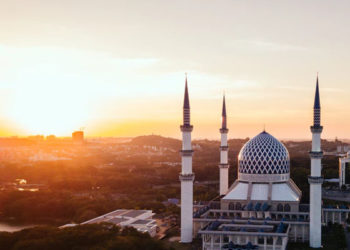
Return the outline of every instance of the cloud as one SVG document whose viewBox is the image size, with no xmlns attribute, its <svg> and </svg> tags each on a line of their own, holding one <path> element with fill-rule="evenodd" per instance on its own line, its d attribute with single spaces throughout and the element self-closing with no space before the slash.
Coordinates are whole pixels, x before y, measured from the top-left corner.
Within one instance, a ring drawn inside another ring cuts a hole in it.
<svg viewBox="0 0 350 250">
<path fill-rule="evenodd" d="M 308 48 L 300 46 L 289 44 L 280 43 L 263 41 L 261 40 L 235 40 L 233 44 L 243 49 L 254 49 L 270 51 L 304 51 L 309 50 Z"/>
</svg>

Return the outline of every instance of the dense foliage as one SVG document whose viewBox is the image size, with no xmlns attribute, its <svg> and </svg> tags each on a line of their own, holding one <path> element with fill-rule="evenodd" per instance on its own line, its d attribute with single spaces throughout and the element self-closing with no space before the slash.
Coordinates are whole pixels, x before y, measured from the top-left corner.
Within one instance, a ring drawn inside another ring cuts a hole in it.
<svg viewBox="0 0 350 250">
<path fill-rule="evenodd" d="M 156 212 L 173 212 L 172 207 L 166 207 L 154 198 L 150 199 L 142 198 L 147 195 L 142 196 L 138 199 L 128 198 L 123 198 L 113 199 L 112 195 L 97 193 L 91 193 L 87 196 L 78 196 L 67 191 L 63 192 L 55 191 L 31 192 L 10 191 L 8 192 L 0 192 L 0 218 L 3 220 L 12 221 L 16 223 L 31 223 L 59 225 L 72 222 L 79 223 L 111 211 L 122 208 L 129 209 L 152 209 Z"/>
<path fill-rule="evenodd" d="M 127 228 L 121 229 L 111 224 L 94 224 L 90 225 L 83 225 L 60 229 L 53 227 L 38 227 L 27 229 L 17 232 L 12 233 L 0 232 L 0 250 L 63 250 L 103 250 L 107 249 L 114 250 L 135 250 L 143 249 L 148 250 L 159 250 L 166 249 L 162 242 L 152 238 L 147 234 L 141 233 L 132 228 Z"/>
<path fill-rule="evenodd" d="M 333 249 L 337 249 L 341 250 L 342 249 L 346 249 L 347 246 L 345 232 L 343 226 L 339 224 L 333 224 L 329 223 L 327 227 L 323 227 L 323 241 L 324 249 L 330 250 Z"/>
<path fill-rule="evenodd" d="M 180 213 L 174 206 L 166 207 L 164 202 L 169 198 L 180 198 L 180 186 L 178 175 L 181 170 L 179 150 L 181 146 L 181 140 L 151 135 L 139 137 L 125 143 L 96 143 L 90 142 L 80 147 L 69 145 L 65 141 L 49 142 L 33 142 L 29 144 L 26 140 L 18 142 L 0 140 L 0 146 L 7 148 L 11 152 L 16 150 L 16 155 L 23 150 L 23 155 L 7 161 L 0 159 L 0 183 L 10 183 L 19 178 L 27 180 L 29 184 L 38 184 L 42 185 L 39 192 L 24 192 L 14 191 L 10 188 L 0 192 L 0 220 L 9 220 L 19 223 L 31 223 L 60 225 L 71 222 L 81 222 L 119 208 L 142 209 L 151 209 L 157 213 Z M 219 157 L 219 141 L 203 140 L 193 140 L 194 149 L 193 168 L 195 174 L 194 193 L 194 201 L 207 201 L 217 197 L 219 173 L 218 167 Z M 284 142 L 289 151 L 291 160 L 291 177 L 303 192 L 302 202 L 308 202 L 309 196 L 309 186 L 307 178 L 310 172 L 310 159 L 308 153 L 311 145 L 310 141 L 298 142 Z M 229 139 L 229 182 L 233 183 L 237 176 L 237 158 L 239 151 L 247 139 Z M 69 154 L 70 160 L 48 161 L 29 161 L 27 155 L 29 149 L 34 154 L 38 152 Z M 323 174 L 325 178 L 333 178 L 337 176 L 337 158 L 333 156 L 325 156 L 322 161 L 323 165 Z M 336 149 L 336 142 L 322 141 L 324 150 L 329 151 Z"/>
<path fill-rule="evenodd" d="M 346 240 L 346 238 L 343 226 L 338 224 L 333 224 L 329 223 L 327 227 L 323 227 L 322 230 L 322 245 L 323 245 L 322 249 L 327 250 L 341 250 L 346 249 L 347 245 Z M 309 247 L 309 243 L 308 242 L 304 243 L 299 243 L 301 242 L 295 243 L 289 242 L 288 245 L 287 249 L 290 250 L 308 250 L 315 249 Z"/>
</svg>

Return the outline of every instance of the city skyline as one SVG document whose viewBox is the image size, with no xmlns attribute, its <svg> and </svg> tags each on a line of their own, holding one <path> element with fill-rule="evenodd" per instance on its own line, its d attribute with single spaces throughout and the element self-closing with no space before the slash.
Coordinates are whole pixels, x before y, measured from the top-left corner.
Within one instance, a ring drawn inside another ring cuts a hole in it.
<svg viewBox="0 0 350 250">
<path fill-rule="evenodd" d="M 181 122 L 181 105 L 183 94 L 184 72 L 188 72 L 194 138 L 219 139 L 222 93 L 226 93 L 229 138 L 239 138 L 252 137 L 264 128 L 278 138 L 310 139 L 309 126 L 311 119 L 316 72 L 319 72 L 324 126 L 323 138 L 332 139 L 336 137 L 349 139 L 348 129 L 350 122 L 347 114 L 349 86 L 346 74 L 350 59 L 349 43 L 350 37 L 346 24 L 350 21 L 347 11 L 349 4 L 345 0 L 332 3 L 312 1 L 303 4 L 303 8 L 295 1 L 261 3 L 257 1 L 221 1 L 219 5 L 210 1 L 177 1 L 170 4 L 159 1 L 141 2 L 104 1 L 97 3 L 87 3 L 82 1 L 53 3 L 37 0 L 36 4 L 13 1 L 5 1 L 1 10 L 0 35 L 0 120 L 0 136 L 24 136 L 32 134 L 54 134 L 58 136 L 69 136 L 75 130 L 85 126 L 86 137 L 111 136 L 125 137 L 152 134 L 180 138 L 177 124 Z"/>
</svg>

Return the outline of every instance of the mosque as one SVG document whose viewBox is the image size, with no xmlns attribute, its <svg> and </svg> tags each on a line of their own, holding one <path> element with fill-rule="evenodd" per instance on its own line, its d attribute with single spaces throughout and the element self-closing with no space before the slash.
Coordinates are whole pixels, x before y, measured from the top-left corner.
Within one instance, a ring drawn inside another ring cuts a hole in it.
<svg viewBox="0 0 350 250">
<path fill-rule="evenodd" d="M 186 76 L 183 112 L 183 123 L 180 128 L 182 132 L 182 170 L 179 177 L 181 184 L 181 243 L 191 243 L 194 237 L 200 237 L 202 241 L 202 249 L 262 249 L 281 250 L 286 249 L 288 242 L 307 242 L 311 248 L 322 248 L 322 235 L 321 228 L 329 222 L 343 224 L 346 220 L 350 212 L 349 207 L 322 207 L 322 188 L 323 178 L 321 174 L 321 161 L 323 154 L 321 148 L 321 134 L 323 129 L 320 117 L 321 112 L 318 77 L 316 81 L 316 88 L 313 111 L 313 124 L 310 128 L 312 135 L 312 145 L 309 153 L 311 160 L 311 170 L 308 179 L 310 187 L 310 204 L 300 204 L 302 193 L 290 177 L 290 158 L 287 148 L 278 140 L 265 130 L 247 142 L 242 148 L 238 156 L 238 179 L 229 187 L 228 179 L 229 171 L 228 156 L 228 135 L 225 96 L 223 100 L 220 155 L 219 174 L 220 181 L 219 190 L 220 198 L 205 205 L 194 209 L 193 204 L 193 183 L 195 176 L 192 170 L 192 159 L 191 134 L 193 127 L 190 122 L 190 103 Z"/>
</svg>

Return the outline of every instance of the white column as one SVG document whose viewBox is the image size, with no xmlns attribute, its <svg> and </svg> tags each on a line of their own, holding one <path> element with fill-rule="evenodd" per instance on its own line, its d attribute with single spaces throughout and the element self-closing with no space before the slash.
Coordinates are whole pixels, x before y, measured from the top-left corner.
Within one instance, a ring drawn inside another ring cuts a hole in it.
<svg viewBox="0 0 350 250">
<path fill-rule="evenodd" d="M 275 250 L 276 249 L 276 245 L 277 237 L 273 237 L 273 248 L 271 249 Z"/>
<path fill-rule="evenodd" d="M 193 185 L 194 175 L 192 172 L 192 152 L 193 154 L 191 143 L 191 132 L 193 127 L 189 125 L 185 125 L 181 127 L 183 139 L 181 152 L 182 160 L 182 170 L 180 174 L 179 178 L 181 182 L 181 243 L 188 243 L 192 242 L 193 234 Z"/>
<path fill-rule="evenodd" d="M 321 194 L 321 185 L 311 183 L 310 186 L 310 247 L 317 248 L 321 247 Z"/>
<path fill-rule="evenodd" d="M 322 192 L 322 187 L 323 179 L 321 176 L 321 160 L 322 156 L 321 145 L 321 138 L 322 126 L 311 126 L 312 136 L 312 149 L 310 153 L 311 163 L 311 175 L 309 176 L 310 192 L 310 228 L 309 235 L 310 247 L 315 248 L 321 248 L 321 228 L 322 218 L 321 214 Z"/>
<path fill-rule="evenodd" d="M 229 169 L 228 158 L 228 150 L 227 137 L 228 129 L 222 129 L 224 128 L 220 129 L 221 136 L 220 155 L 220 163 L 219 167 L 220 171 L 220 188 L 219 193 L 220 195 L 224 195 L 227 193 L 228 189 L 228 173 Z"/>
</svg>

